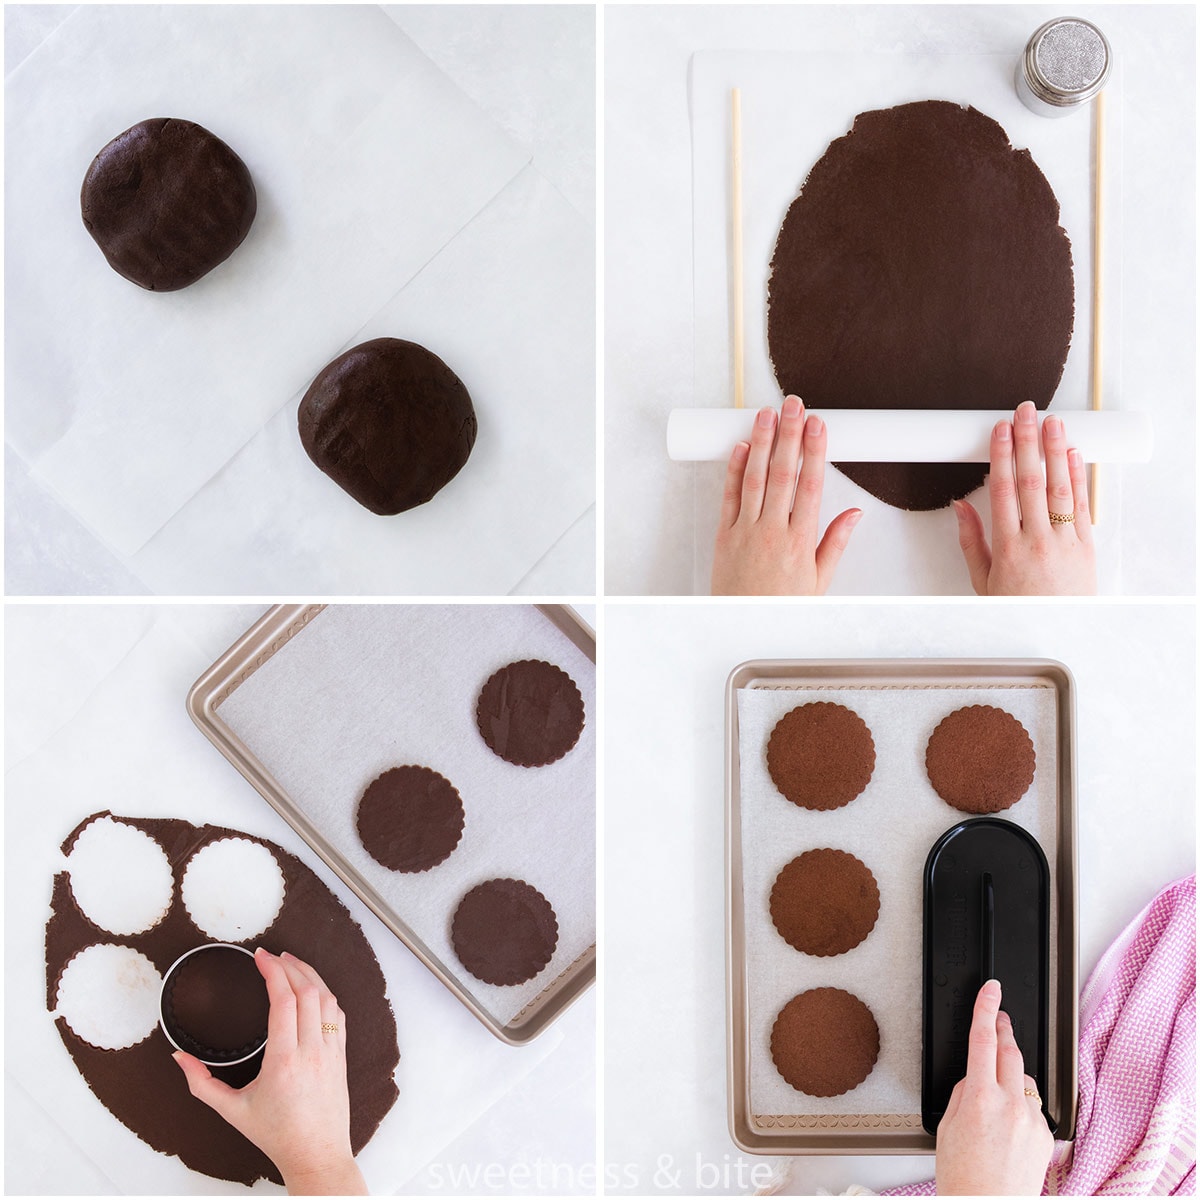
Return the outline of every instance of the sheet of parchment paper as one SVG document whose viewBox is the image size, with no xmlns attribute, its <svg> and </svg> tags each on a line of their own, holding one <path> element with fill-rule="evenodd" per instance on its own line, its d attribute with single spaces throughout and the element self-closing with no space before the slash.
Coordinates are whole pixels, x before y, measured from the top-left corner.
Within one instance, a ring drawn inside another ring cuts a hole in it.
<svg viewBox="0 0 1200 1200">
<path fill-rule="evenodd" d="M 379 8 L 356 6 L 133 6 L 80 7 L 11 73 L 6 86 L 6 388 L 8 437 L 40 479 L 98 535 L 121 554 L 132 554 L 292 396 L 302 389 L 357 330 L 513 177 L 529 156 L 433 65 Z M 148 293 L 113 273 L 81 223 L 78 190 L 91 159 L 111 138 L 140 119 L 161 115 L 186 117 L 212 130 L 242 156 L 255 180 L 259 211 L 248 238 L 230 259 L 190 288 L 167 294 Z"/>
<path fill-rule="evenodd" d="M 963 705 L 990 704 L 1014 714 L 1029 732 L 1036 754 L 1035 778 L 1027 794 L 1000 816 L 1028 829 L 1039 841 L 1051 866 L 1051 961 L 1056 946 L 1057 746 L 1056 691 L 1049 687 L 829 687 L 739 690 L 738 703 L 747 1006 L 751 1047 L 749 1070 L 751 1110 L 754 1115 L 817 1114 L 920 1114 L 921 1059 L 922 871 L 935 839 L 969 815 L 948 806 L 930 786 L 923 762 L 929 736 L 943 717 Z M 780 1009 L 794 994 L 818 986 L 840 987 L 860 997 L 870 1008 L 880 1029 L 881 1050 L 875 1068 L 862 1084 L 839 1097 L 814 1098 L 791 1087 L 777 1072 L 770 1053 L 770 1032 Z M 823 959 L 795 951 L 776 931 L 769 912 L 769 892 L 780 869 L 805 850 L 829 846 L 855 854 L 873 873 L 881 891 L 878 924 L 860 945 L 841 955 Z M 775 723 L 796 705 L 824 700 L 844 705 L 862 716 L 875 740 L 876 766 L 867 788 L 847 806 L 830 812 L 813 812 L 790 803 L 777 790 L 766 767 L 766 745 Z"/>
<path fill-rule="evenodd" d="M 595 941 L 595 664 L 532 606 L 351 606 L 328 607 L 238 688 L 217 712 L 273 775 L 295 804 L 381 895 L 443 965 L 500 1023 L 507 1024 Z M 585 728 L 576 746 L 556 763 L 524 769 L 499 759 L 484 743 L 474 722 L 478 693 L 491 674 L 508 662 L 539 657 L 567 671 L 585 699 Z M 355 826 L 357 804 L 366 786 L 387 768 L 407 764 L 424 765 L 443 774 L 459 791 L 466 815 L 462 840 L 447 860 L 425 873 L 401 874 L 381 866 L 363 848 Z M 548 967 L 524 984 L 504 987 L 480 982 L 461 965 L 450 942 L 451 919 L 462 896 L 479 882 L 498 877 L 520 878 L 542 891 L 556 912 L 560 938 Z"/>
<path fill-rule="evenodd" d="M 731 87 L 742 91 L 746 404 L 752 407 L 781 402 L 766 343 L 766 292 L 769 265 L 782 219 L 811 169 L 833 140 L 847 134 L 857 113 L 925 99 L 943 99 L 971 105 L 1001 124 L 1015 147 L 1028 149 L 1060 200 L 1060 222 L 1071 240 L 1076 293 L 1075 334 L 1052 410 L 1066 415 L 1069 436 L 1069 410 L 1088 408 L 1090 381 L 1092 266 L 1091 110 L 1059 119 L 1039 118 L 1023 106 L 1014 90 L 1018 45 L 1011 54 L 703 52 L 693 56 L 690 89 L 692 111 L 695 352 L 694 403 L 699 407 L 732 405 L 732 357 L 729 111 Z M 955 517 L 951 509 L 912 514 L 881 503 L 836 471 L 826 472 L 822 523 L 848 507 L 863 507 L 864 516 L 840 565 L 831 590 L 838 593 L 938 594 L 970 591 L 958 549 Z M 1136 407 L 1136 398 L 1122 399 L 1120 363 L 1120 79 L 1116 68 L 1106 88 L 1106 259 L 1103 374 L 1105 407 Z M 695 588 L 707 593 L 724 468 L 706 465 L 695 468 Z M 1120 470 L 1103 469 L 1103 512 L 1098 534 L 1103 590 L 1120 590 Z M 986 500 L 980 491 L 971 497 L 988 519 Z"/>
<path fill-rule="evenodd" d="M 110 1191 L 129 1194 L 247 1194 L 247 1189 L 190 1172 L 177 1160 L 152 1151 L 104 1109 L 75 1068 L 45 1008 L 44 929 L 53 875 L 64 864 L 58 845 L 84 815 L 104 809 L 228 825 L 274 841 L 304 860 L 359 921 L 381 963 L 396 1016 L 401 1058 L 396 1077 L 400 1097 L 359 1160 L 373 1192 L 391 1195 L 552 1053 L 562 1037 L 552 1028 L 530 1045 L 512 1049 L 491 1036 L 370 913 L 299 837 L 213 749 L 187 716 L 182 699 L 200 671 L 262 611 L 225 605 L 201 610 L 168 606 L 149 613 L 148 630 L 95 689 L 90 676 L 73 682 L 60 664 L 43 671 L 31 657 L 7 662 L 6 685 L 10 702 L 50 684 L 71 719 L 5 773 L 5 1066 L 9 1105 L 36 1103 L 58 1127 L 56 1142 L 76 1146 L 111 1181 Z M 39 635 L 33 608 L 6 613 L 7 643 Z M 37 1151 L 8 1144 L 5 1179 L 11 1180 L 18 1156 Z M 66 636 L 60 642 L 43 641 L 47 656 L 72 650 Z M 72 608 L 54 608 L 63 629 L 73 624 Z M 129 610 L 112 608 L 114 631 L 123 628 Z M 104 638 L 93 613 L 86 625 L 87 637 Z M 254 1191 L 281 1192 L 261 1182 Z"/>
<path fill-rule="evenodd" d="M 578 214 L 535 169 L 526 168 L 410 282 L 340 348 L 379 336 L 402 336 L 428 346 L 450 363 L 473 395 L 480 431 L 470 459 L 460 475 L 430 503 L 393 519 L 367 512 L 314 467 L 301 448 L 296 429 L 297 395 L 137 554 L 131 566 L 154 590 L 166 594 L 503 594 L 509 592 L 587 507 L 594 497 L 594 237 Z"/>
</svg>

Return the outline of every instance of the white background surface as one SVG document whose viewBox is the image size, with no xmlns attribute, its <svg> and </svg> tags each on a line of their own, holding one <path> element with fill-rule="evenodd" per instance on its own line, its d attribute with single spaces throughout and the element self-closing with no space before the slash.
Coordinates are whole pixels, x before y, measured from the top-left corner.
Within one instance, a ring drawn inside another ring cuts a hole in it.
<svg viewBox="0 0 1200 1200">
<path fill-rule="evenodd" d="M 1010 53 L 1014 63 L 1030 32 L 1060 10 L 1026 5 L 974 6 L 742 5 L 702 7 L 621 6 L 605 12 L 605 306 L 606 590 L 611 594 L 689 594 L 694 588 L 693 496 L 715 495 L 723 467 L 673 464 L 665 456 L 665 422 L 671 408 L 689 406 L 697 389 L 693 371 L 692 148 L 687 86 L 691 54 L 701 50 L 764 50 L 806 52 Z M 1105 30 L 1121 63 L 1124 171 L 1120 183 L 1125 218 L 1121 254 L 1121 391 L 1114 402 L 1154 415 L 1157 453 L 1149 466 L 1122 468 L 1122 575 L 1124 591 L 1135 594 L 1192 594 L 1195 565 L 1193 529 L 1161 522 L 1162 512 L 1192 513 L 1194 506 L 1194 159 L 1194 8 L 1159 6 L 1086 6 L 1073 14 L 1092 18 Z M 911 516 L 911 554 L 937 556 L 957 539 L 954 514 L 949 510 Z M 878 502 L 860 495 L 864 530 Z M 872 591 L 899 591 L 891 577 L 876 579 Z M 858 551 L 853 540 L 844 561 L 850 579 Z M 748 398 L 749 405 L 776 400 L 774 395 Z M 825 521 L 838 510 L 826 496 Z M 970 590 L 964 567 L 956 588 Z"/>
<path fill-rule="evenodd" d="M 919 605 L 711 603 L 670 606 L 609 603 L 603 632 L 605 731 L 604 894 L 605 1128 L 607 1158 L 637 1175 L 633 1191 L 660 1191 L 662 1156 L 670 1156 L 684 1193 L 693 1191 L 696 1157 L 721 1169 L 739 1160 L 726 1126 L 723 778 L 724 690 L 727 674 L 742 661 L 758 658 L 953 657 L 1044 657 L 1060 659 L 1074 672 L 1078 702 L 1079 926 L 1081 983 L 1107 945 L 1163 885 L 1194 870 L 1195 818 L 1194 682 L 1195 610 L 1191 604 L 1129 605 L 1000 603 Z M 932 1158 L 794 1157 L 788 1191 L 809 1195 L 818 1187 L 837 1193 L 854 1183 L 879 1188 L 932 1177 Z M 778 1161 L 742 1156 L 747 1164 Z"/>
<path fill-rule="evenodd" d="M 594 993 L 589 991 L 531 1046 L 513 1049 L 499 1042 L 352 896 L 193 726 L 183 707 L 189 685 L 263 610 L 252 606 L 10 606 L 6 606 L 6 731 L 5 960 L 6 996 L 5 1185 L 8 1193 L 245 1192 L 238 1185 L 224 1187 L 150 1151 L 99 1105 L 75 1070 L 45 1010 L 43 929 L 60 842 L 82 817 L 107 807 L 119 815 L 169 815 L 227 825 L 272 839 L 307 862 L 360 922 L 380 961 L 396 1016 L 402 1057 L 397 1076 L 400 1098 L 360 1161 L 374 1191 L 488 1191 L 479 1180 L 447 1186 L 449 1167 L 478 1171 L 490 1164 L 555 1162 L 579 1171 L 594 1155 Z"/>
<path fill-rule="evenodd" d="M 512 180 L 410 283 L 402 274 L 384 296 L 400 291 L 360 330 L 361 318 L 335 336 L 350 343 L 404 326 L 410 336 L 436 344 L 472 389 L 481 418 L 481 436 L 473 461 L 476 485 L 450 489 L 425 511 L 388 522 L 364 513 L 311 465 L 295 440 L 293 397 L 280 396 L 278 411 L 166 524 L 138 554 L 116 553 L 64 505 L 29 460 L 7 447 L 8 592 L 248 592 L 285 589 L 336 593 L 509 592 L 585 594 L 594 590 L 593 467 L 594 14 L 589 8 L 448 8 L 395 6 L 386 12 L 401 28 L 400 43 L 434 59 L 432 70 L 478 117 L 493 138 L 519 147 Z M 8 10 L 7 70 L 17 70 L 55 23 L 73 11 L 68 7 L 53 13 L 25 8 Z M 494 499 L 511 493 L 525 497 L 523 516 L 503 524 L 504 506 Z M 446 537 L 447 522 L 475 531 L 478 553 L 463 553 L 462 540 Z M 554 427 L 555 456 L 547 459 L 546 427 Z M 340 341 L 317 367 L 340 351 Z"/>
</svg>

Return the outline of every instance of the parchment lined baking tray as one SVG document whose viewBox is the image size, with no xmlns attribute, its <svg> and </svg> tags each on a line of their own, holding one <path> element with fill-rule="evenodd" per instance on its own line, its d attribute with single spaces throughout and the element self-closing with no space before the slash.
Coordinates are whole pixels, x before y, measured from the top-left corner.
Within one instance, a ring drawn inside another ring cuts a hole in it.
<svg viewBox="0 0 1200 1200">
<path fill-rule="evenodd" d="M 1049 660 L 893 660 L 809 661 L 770 660 L 741 664 L 729 677 L 726 693 L 726 836 L 728 1075 L 730 1129 L 737 1146 L 751 1153 L 929 1153 L 935 1142 L 920 1126 L 922 867 L 935 838 L 964 817 L 934 794 L 924 771 L 924 744 L 941 718 L 964 704 L 989 703 L 1014 711 L 1032 735 L 1039 763 L 1030 792 L 1002 815 L 1036 833 L 1051 866 L 1051 1032 L 1048 1106 L 1064 1138 L 1073 1130 L 1076 1092 L 1076 981 L 1073 683 L 1067 668 Z M 875 1069 L 863 1084 L 840 1097 L 817 1100 L 793 1089 L 775 1071 L 769 1052 L 770 1030 L 779 1007 L 798 991 L 822 984 L 850 989 L 871 1006 L 881 1029 L 881 1051 Z M 872 870 L 882 891 L 879 923 L 864 942 L 840 957 L 816 958 L 793 951 L 772 927 L 767 901 L 776 872 L 797 854 L 823 845 L 855 852 Z M 868 788 L 846 808 L 824 813 L 800 809 L 778 794 L 765 768 L 766 738 L 777 719 L 795 705 L 818 700 L 839 702 L 863 715 L 876 743 L 876 767 Z"/>
<path fill-rule="evenodd" d="M 273 608 L 199 679 L 188 696 L 188 711 L 202 731 L 356 894 L 499 1039 L 518 1045 L 536 1036 L 593 981 L 595 973 L 595 785 L 594 634 L 571 609 L 561 606 L 283 605 Z M 382 770 L 408 762 L 430 766 L 450 779 L 462 796 L 467 819 L 463 839 L 449 859 L 426 873 L 405 876 L 382 867 L 366 854 L 354 829 L 354 813 L 363 790 Z M 482 684 L 494 670 L 519 658 L 543 658 L 568 671 L 585 698 L 585 727 L 578 743 L 565 757 L 545 767 L 523 768 L 507 763 L 487 749 L 475 726 L 475 703 Z M 477 882 L 507 876 L 525 879 L 547 895 L 559 921 L 559 941 L 550 964 L 530 982 L 505 989 L 480 982 L 461 966 L 449 942 L 450 921 L 459 898 Z"/>
</svg>

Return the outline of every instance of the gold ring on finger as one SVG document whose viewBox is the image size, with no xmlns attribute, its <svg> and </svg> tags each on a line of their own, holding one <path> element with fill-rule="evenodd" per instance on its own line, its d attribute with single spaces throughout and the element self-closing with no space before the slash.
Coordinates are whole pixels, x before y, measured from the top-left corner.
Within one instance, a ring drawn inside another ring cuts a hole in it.
<svg viewBox="0 0 1200 1200">
<path fill-rule="evenodd" d="M 339 1025 L 335 1023 L 330 1023 L 326 1022 L 321 1025 L 322 1032 L 327 1033 L 335 1033 L 339 1032 Z"/>
<path fill-rule="evenodd" d="M 1025 1088 L 1024 1093 L 1026 1096 L 1034 1099 L 1040 1103 L 1041 1099 L 1040 1095 L 1034 1090 L 1029 1088 Z"/>
<path fill-rule="evenodd" d="M 1075 516 L 1074 512 L 1062 514 L 1062 513 L 1049 512 L 1049 519 L 1052 524 L 1057 525 L 1068 525 L 1075 522 Z"/>
</svg>

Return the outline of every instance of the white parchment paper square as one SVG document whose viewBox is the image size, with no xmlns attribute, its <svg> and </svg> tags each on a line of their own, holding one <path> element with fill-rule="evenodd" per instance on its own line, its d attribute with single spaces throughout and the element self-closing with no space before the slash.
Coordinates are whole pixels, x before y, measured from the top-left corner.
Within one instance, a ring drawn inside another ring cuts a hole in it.
<svg viewBox="0 0 1200 1200">
<path fill-rule="evenodd" d="M 500 1023 L 507 1024 L 595 941 L 595 665 L 535 607 L 523 605 L 405 606 L 348 605 L 327 608 L 243 683 L 217 712 L 273 775 L 297 807 L 379 893 L 440 962 Z M 585 701 L 585 728 L 577 745 L 559 761 L 537 769 L 505 763 L 484 744 L 475 724 L 476 700 L 486 678 L 508 662 L 539 657 L 564 669 L 579 687 Z M 449 858 L 428 872 L 407 876 L 382 867 L 362 848 L 353 819 L 365 787 L 387 768 L 405 764 L 425 765 L 446 776 L 462 796 L 466 819 L 463 838 Z M 463 968 L 450 943 L 450 922 L 459 900 L 474 885 L 497 876 L 522 879 L 539 889 L 554 906 L 560 938 L 550 964 L 529 982 L 508 988 L 484 984 Z"/>
<path fill-rule="evenodd" d="M 80 6 L 6 80 L 6 435 L 40 480 L 118 553 L 133 554 L 444 245 L 517 173 L 529 155 L 440 72 L 380 9 L 356 5 L 192 6 Z M 259 211 L 248 238 L 230 259 L 194 285 L 174 293 L 149 293 L 114 274 L 81 223 L 78 191 L 92 157 L 125 127 L 152 116 L 183 116 L 212 130 L 244 159 L 256 184 Z"/>
<path fill-rule="evenodd" d="M 741 689 L 738 693 L 739 757 L 747 1006 L 751 1048 L 749 1068 L 751 1115 L 818 1114 L 920 1114 L 921 1058 L 922 873 L 927 855 L 939 835 L 968 816 L 948 806 L 930 787 L 924 764 L 925 749 L 931 732 L 946 715 L 964 705 L 991 704 L 1017 716 L 1031 736 L 1036 754 L 1035 778 L 1028 792 L 1001 816 L 1029 830 L 1040 843 L 1051 866 L 1051 996 L 1055 991 L 1057 813 L 1057 697 L 1053 686 L 1022 685 L 1006 687 L 839 687 Z M 837 1098 L 813 1098 L 791 1087 L 778 1073 L 770 1054 L 770 1033 L 780 1008 L 797 993 L 818 986 L 837 986 L 857 995 L 869 1006 L 879 1026 L 881 1045 L 876 1067 L 862 1084 Z M 795 951 L 776 931 L 769 913 L 769 892 L 781 867 L 806 850 L 831 846 L 857 855 L 875 875 L 881 895 L 879 921 L 865 940 L 846 954 L 823 959 Z M 777 721 L 796 705 L 820 701 L 839 703 L 859 714 L 870 729 L 876 748 L 876 769 L 866 789 L 852 803 L 831 812 L 808 811 L 787 801 L 776 789 L 766 766 L 766 744 Z"/>
<path fill-rule="evenodd" d="M 968 104 L 1002 124 L 1015 148 L 1027 148 L 1059 198 L 1061 223 L 1071 239 L 1076 301 L 1074 333 L 1064 372 L 1052 404 L 1058 413 L 1087 408 L 1090 383 L 1092 268 L 1092 110 L 1057 119 L 1036 116 L 1021 103 L 1014 88 L 1017 45 L 1011 55 L 921 52 L 808 54 L 801 52 L 704 51 L 693 56 L 690 93 L 692 109 L 695 356 L 694 404 L 701 407 L 732 404 L 730 186 L 730 88 L 742 92 L 746 405 L 757 406 L 781 400 L 766 340 L 766 296 L 769 267 L 782 219 L 813 166 L 832 141 L 848 132 L 857 113 L 932 98 Z M 909 513 L 879 502 L 835 470 L 826 474 L 824 520 L 849 506 L 862 505 L 868 512 L 839 568 L 834 590 L 843 593 L 961 592 L 967 581 L 957 549 L 953 512 Z M 1106 88 L 1106 170 L 1104 368 L 1105 407 L 1120 407 L 1120 80 L 1116 69 Z M 696 470 L 695 588 L 706 592 L 724 469 L 701 467 Z M 1106 588 L 1118 589 L 1120 576 L 1120 471 L 1106 467 L 1103 538 Z"/>
</svg>

